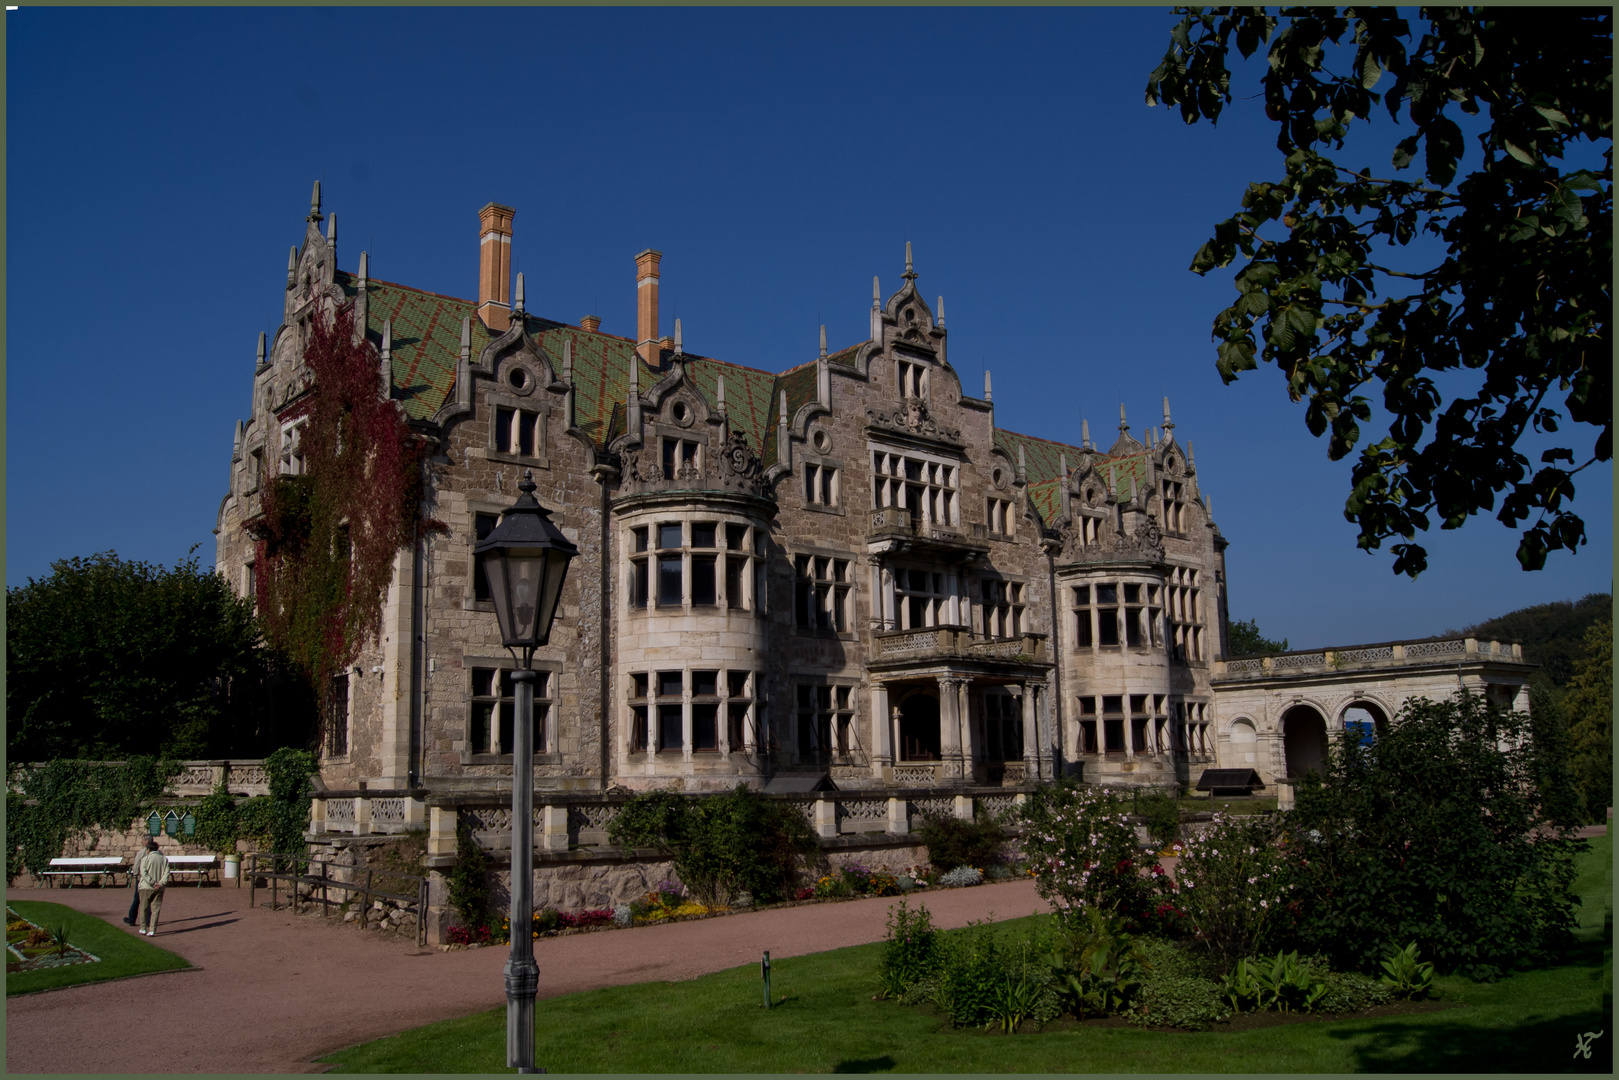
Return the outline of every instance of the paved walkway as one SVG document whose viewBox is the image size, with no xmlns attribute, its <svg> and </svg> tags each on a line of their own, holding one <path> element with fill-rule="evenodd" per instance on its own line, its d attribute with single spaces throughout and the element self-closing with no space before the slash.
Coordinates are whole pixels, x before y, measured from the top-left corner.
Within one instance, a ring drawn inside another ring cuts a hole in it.
<svg viewBox="0 0 1619 1080">
<path fill-rule="evenodd" d="M 193 969 L 9 998 L 6 1007 L 6 1072 L 14 1073 L 306 1073 L 325 1070 L 314 1059 L 336 1050 L 432 1022 L 503 1006 L 504 948 L 447 951 L 287 912 L 249 908 L 247 888 L 169 888 L 155 944 L 195 964 Z M 543 997 L 650 980 L 681 980 L 753 962 L 767 949 L 777 959 L 882 940 L 891 897 L 816 904 L 681 923 L 543 939 L 535 943 Z M 922 893 L 937 925 L 949 929 L 993 915 L 997 920 L 1048 911 L 1029 880 Z M 122 928 L 130 893 L 124 889 L 11 889 L 7 899 L 60 902 Z"/>
</svg>

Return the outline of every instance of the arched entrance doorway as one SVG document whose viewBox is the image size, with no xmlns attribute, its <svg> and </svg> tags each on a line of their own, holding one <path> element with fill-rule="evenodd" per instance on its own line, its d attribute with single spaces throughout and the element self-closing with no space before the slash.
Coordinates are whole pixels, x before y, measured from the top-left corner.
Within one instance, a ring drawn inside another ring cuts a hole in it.
<svg viewBox="0 0 1619 1080">
<path fill-rule="evenodd" d="M 1376 737 L 1381 737 L 1387 730 L 1387 716 L 1381 707 L 1370 701 L 1359 700 L 1352 703 L 1344 709 L 1342 716 L 1344 728 L 1359 737 L 1360 745 L 1370 745 Z"/>
<path fill-rule="evenodd" d="M 1308 705 L 1297 705 L 1284 712 L 1282 719 L 1284 748 L 1288 778 L 1298 778 L 1309 772 L 1324 772 L 1328 747 L 1325 720 L 1318 711 Z"/>
<path fill-rule="evenodd" d="M 941 757 L 939 703 L 936 697 L 926 692 L 917 692 L 903 699 L 900 704 L 899 743 L 901 761 L 938 761 Z"/>
</svg>

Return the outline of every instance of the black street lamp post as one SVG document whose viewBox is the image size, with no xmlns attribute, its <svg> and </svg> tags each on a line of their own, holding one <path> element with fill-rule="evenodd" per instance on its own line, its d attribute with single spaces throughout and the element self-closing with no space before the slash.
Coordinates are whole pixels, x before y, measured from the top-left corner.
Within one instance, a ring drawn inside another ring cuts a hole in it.
<svg viewBox="0 0 1619 1080">
<path fill-rule="evenodd" d="M 533 652 L 547 643 L 569 563 L 579 550 L 559 530 L 533 495 L 536 486 L 529 471 L 518 485 L 521 495 L 505 512 L 496 528 L 474 548 L 474 556 L 487 578 L 503 643 L 520 665 L 511 675 L 516 692 L 513 756 L 510 936 L 510 955 L 503 974 L 508 1004 L 507 1065 L 522 1073 L 534 1073 L 534 1009 L 539 971 L 533 956 L 532 936 L 533 886 Z"/>
</svg>

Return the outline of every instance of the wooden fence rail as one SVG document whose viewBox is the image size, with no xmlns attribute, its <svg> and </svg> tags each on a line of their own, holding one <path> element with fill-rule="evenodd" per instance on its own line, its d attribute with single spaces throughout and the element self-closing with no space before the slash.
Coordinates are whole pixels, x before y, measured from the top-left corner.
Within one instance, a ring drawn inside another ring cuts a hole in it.
<svg viewBox="0 0 1619 1080">
<path fill-rule="evenodd" d="M 250 857 L 250 906 L 256 907 L 256 893 L 259 877 L 268 879 L 272 897 L 272 910 L 279 910 L 279 883 L 286 882 L 290 885 L 290 903 L 295 914 L 298 910 L 298 885 L 305 884 L 319 888 L 323 915 L 329 914 L 331 901 L 329 890 L 336 889 L 361 895 L 358 923 L 364 929 L 372 900 L 393 900 L 414 911 L 417 928 L 417 945 L 426 945 L 426 916 L 428 896 L 428 881 L 426 877 L 391 871 L 364 870 L 364 881 L 346 881 L 330 876 L 333 867 L 358 873 L 358 868 L 311 856 L 252 853 Z M 383 891 L 375 886 L 378 877 L 416 883 L 413 895 L 407 895 Z"/>
</svg>

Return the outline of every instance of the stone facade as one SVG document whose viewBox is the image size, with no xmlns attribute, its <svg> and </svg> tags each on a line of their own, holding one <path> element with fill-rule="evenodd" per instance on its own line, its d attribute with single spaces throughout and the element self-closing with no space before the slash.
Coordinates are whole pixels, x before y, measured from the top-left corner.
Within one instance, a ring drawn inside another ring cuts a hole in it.
<svg viewBox="0 0 1619 1080">
<path fill-rule="evenodd" d="M 1423 669 L 1267 668 L 1257 681 L 1226 664 L 1224 541 L 1201 491 L 1192 446 L 1178 437 L 1168 406 L 1138 440 L 1122 412 L 1113 444 L 1059 443 L 998 428 L 988 375 L 981 393 L 969 393 L 949 361 L 943 302 L 923 297 L 909 251 L 898 291 L 873 290 L 868 340 L 807 359 L 779 375 L 690 353 L 658 325 L 659 253 L 637 255 L 635 334 L 607 334 L 596 315 L 565 323 L 526 311 L 521 276 L 513 299 L 501 271 L 516 212 L 493 204 L 481 211 L 480 295 L 461 300 L 371 278 L 365 253 L 353 274 L 339 270 L 335 222 L 322 214 L 318 192 L 289 263 L 282 324 L 256 351 L 251 417 L 237 426 L 228 489 L 218 516 L 217 569 L 245 593 L 253 588 L 254 534 L 264 484 L 301 468 L 299 416 L 311 382 L 300 356 L 310 318 L 347 303 L 379 360 L 379 385 L 431 447 L 426 513 L 446 527 L 399 552 L 380 637 L 334 683 L 322 735 L 321 781 L 336 799 L 412 804 L 392 830 L 425 823 L 429 801 L 509 790 L 513 668 L 470 552 L 532 473 L 539 499 L 580 552 L 570 568 L 550 645 L 537 654 L 536 806 L 572 794 L 667 787 L 699 792 L 815 775 L 844 792 L 1019 787 L 1067 773 L 1121 785 L 1194 781 L 1205 765 L 1253 763 L 1267 783 L 1285 774 L 1283 698 L 1315 695 L 1323 722 L 1341 725 L 1350 700 L 1374 701 L 1387 715 L 1409 693 L 1448 692 L 1457 680 Z M 1527 669 L 1495 654 L 1462 683 L 1520 687 Z"/>
</svg>

